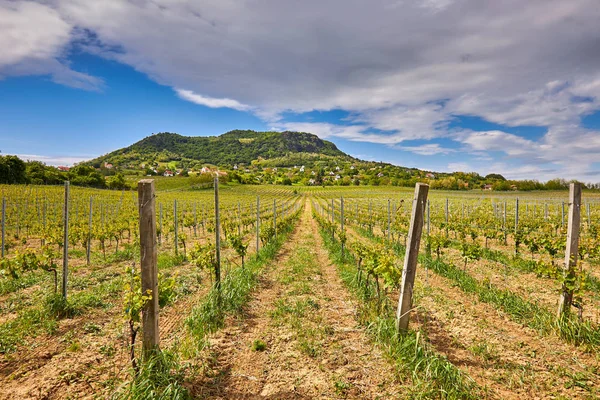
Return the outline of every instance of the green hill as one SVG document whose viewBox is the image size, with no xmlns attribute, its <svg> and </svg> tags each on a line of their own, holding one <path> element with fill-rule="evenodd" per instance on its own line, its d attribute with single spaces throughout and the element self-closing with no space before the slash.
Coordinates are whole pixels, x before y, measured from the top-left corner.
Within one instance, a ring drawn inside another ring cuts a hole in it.
<svg viewBox="0 0 600 400">
<path fill-rule="evenodd" d="M 160 133 L 152 135 L 132 145 L 97 158 L 86 163 L 96 167 L 109 163 L 120 167 L 139 168 L 142 164 L 167 163 L 175 161 L 190 165 L 199 164 L 210 164 L 222 166 L 231 166 L 235 164 L 248 164 L 260 158 L 269 159 L 300 153 L 306 153 L 348 159 L 352 158 L 339 150 L 333 143 L 321 139 L 315 135 L 309 133 L 291 132 L 258 132 L 247 130 L 234 130 L 219 136 L 203 137 L 188 137 L 173 133 Z"/>
</svg>

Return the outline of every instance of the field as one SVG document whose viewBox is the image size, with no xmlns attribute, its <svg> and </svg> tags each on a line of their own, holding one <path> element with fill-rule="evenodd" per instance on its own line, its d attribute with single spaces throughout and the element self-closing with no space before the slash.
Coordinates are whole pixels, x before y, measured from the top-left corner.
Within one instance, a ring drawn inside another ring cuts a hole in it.
<svg viewBox="0 0 600 400">
<path fill-rule="evenodd" d="M 168 180 L 158 180 L 156 198 L 161 354 L 142 359 L 140 310 L 147 300 L 139 287 L 140 242 L 137 192 L 69 188 L 67 242 L 64 227 L 65 191 L 64 187 L 0 186 L 4 200 L 3 255 L 0 261 L 0 399 L 134 398 L 283 399 L 336 398 L 407 398 L 506 399 L 537 398 L 590 399 L 600 397 L 600 194 L 583 192 L 577 273 L 565 280 L 563 273 L 568 222 L 568 192 L 519 193 L 430 191 L 425 215 L 409 331 L 397 334 L 395 320 L 414 190 L 388 187 L 306 187 L 222 185 L 219 191 L 221 284 L 215 285 L 215 206 L 213 189 L 190 190 Z M 562 287 L 566 285 L 575 293 L 571 315 L 563 319 L 555 318 Z M 68 259 L 66 286 L 62 261 Z"/>
</svg>

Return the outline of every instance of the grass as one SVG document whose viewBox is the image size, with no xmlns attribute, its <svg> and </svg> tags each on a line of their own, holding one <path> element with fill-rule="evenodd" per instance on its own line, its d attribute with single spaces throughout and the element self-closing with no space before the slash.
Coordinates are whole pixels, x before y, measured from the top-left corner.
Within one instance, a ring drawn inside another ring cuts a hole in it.
<svg viewBox="0 0 600 400">
<path fill-rule="evenodd" d="M 374 287 L 359 283 L 354 259 L 351 254 L 341 255 L 341 246 L 339 242 L 331 238 L 330 232 L 320 231 L 326 247 L 329 251 L 330 257 L 335 264 L 344 283 L 359 300 L 359 322 L 366 327 L 373 339 L 384 349 L 387 356 L 393 363 L 400 374 L 411 379 L 412 383 L 408 397 L 416 399 L 421 398 L 478 399 L 486 396 L 485 390 L 477 386 L 475 382 L 453 365 L 443 356 L 435 352 L 426 341 L 425 334 L 421 331 L 409 331 L 405 333 L 398 333 L 395 324 L 395 312 L 385 297 L 382 306 L 375 293 Z"/>
<path fill-rule="evenodd" d="M 252 292 L 258 283 L 263 267 L 276 256 L 277 252 L 288 238 L 298 217 L 298 212 L 293 218 L 293 223 L 289 224 L 286 230 L 280 231 L 276 240 L 271 241 L 260 249 L 259 253 L 249 260 L 243 268 L 239 267 L 234 269 L 222 279 L 220 289 L 213 287 L 203 301 L 192 309 L 191 314 L 186 320 L 186 325 L 197 346 L 202 348 L 206 335 L 216 331 L 223 326 L 226 315 L 240 313 L 249 299 Z"/>
<path fill-rule="evenodd" d="M 147 359 L 140 363 L 139 371 L 133 380 L 119 390 L 114 398 L 121 400 L 152 400 L 156 399 L 183 400 L 192 399 L 187 389 L 184 385 L 186 370 L 182 365 L 175 351 L 168 350 L 164 350 L 156 353 Z"/>
</svg>

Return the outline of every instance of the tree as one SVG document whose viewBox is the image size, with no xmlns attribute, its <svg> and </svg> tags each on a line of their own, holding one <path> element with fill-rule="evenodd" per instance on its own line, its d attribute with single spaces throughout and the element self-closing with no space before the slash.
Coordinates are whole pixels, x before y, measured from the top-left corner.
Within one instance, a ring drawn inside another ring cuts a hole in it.
<svg viewBox="0 0 600 400">
<path fill-rule="evenodd" d="M 27 183 L 26 169 L 26 165 L 24 161 L 20 159 L 16 156 L 9 155 L 7 156 L 0 156 L 0 183 L 9 184 Z"/>
</svg>

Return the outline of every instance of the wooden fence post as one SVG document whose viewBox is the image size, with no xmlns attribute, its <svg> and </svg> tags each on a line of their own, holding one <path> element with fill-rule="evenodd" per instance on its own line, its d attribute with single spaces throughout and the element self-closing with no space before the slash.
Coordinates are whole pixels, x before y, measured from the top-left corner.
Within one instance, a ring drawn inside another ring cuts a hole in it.
<svg viewBox="0 0 600 400">
<path fill-rule="evenodd" d="M 215 249 L 216 253 L 215 278 L 215 284 L 217 289 L 220 289 L 221 274 L 220 267 L 220 224 L 219 201 L 219 180 L 217 174 L 214 179 L 214 189 L 215 211 Z"/>
<path fill-rule="evenodd" d="M 160 343 L 158 322 L 159 322 L 158 276 L 157 265 L 157 246 L 154 180 L 148 179 L 138 181 L 139 220 L 141 269 L 141 285 L 143 294 L 150 290 L 152 298 L 145 303 L 142 312 L 143 346 L 144 355 L 149 355 L 158 348 Z"/>
<path fill-rule="evenodd" d="M 570 183 L 568 227 L 566 245 L 565 260 L 563 270 L 565 281 L 562 286 L 562 292 L 559 303 L 558 314 L 559 318 L 569 314 L 573 298 L 573 287 L 569 288 L 567 280 L 569 280 L 575 276 L 576 270 L 578 251 L 580 225 L 581 187 L 581 183 Z"/>
<path fill-rule="evenodd" d="M 413 288 L 416 271 L 421 236 L 423 225 L 424 209 L 426 205 L 429 185 L 421 183 L 416 184 L 413 202 L 412 212 L 402 276 L 399 301 L 397 312 L 396 322 L 397 330 L 406 331 L 408 327 L 412 305 L 412 300 Z"/>
<path fill-rule="evenodd" d="M 63 240 L 63 265 L 62 288 L 62 295 L 65 300 L 67 297 L 68 271 L 68 249 L 69 241 L 68 243 L 69 235 L 69 200 L 70 182 L 66 180 L 64 184 L 65 189 L 64 194 L 64 210 L 63 221 L 64 225 Z"/>
</svg>

